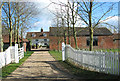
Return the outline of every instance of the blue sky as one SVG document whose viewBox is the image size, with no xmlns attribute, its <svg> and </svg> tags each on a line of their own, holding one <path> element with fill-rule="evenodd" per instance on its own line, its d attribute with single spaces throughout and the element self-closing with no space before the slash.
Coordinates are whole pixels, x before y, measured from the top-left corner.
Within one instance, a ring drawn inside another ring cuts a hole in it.
<svg viewBox="0 0 120 81">
<path fill-rule="evenodd" d="M 31 29 L 27 31 L 32 32 L 40 32 L 40 29 L 43 28 L 45 32 L 46 31 L 49 31 L 49 27 L 51 27 L 53 18 L 54 18 L 54 15 L 48 11 L 50 10 L 54 11 L 54 8 L 58 6 L 54 5 L 50 5 L 48 8 L 47 6 L 50 4 L 50 0 L 38 0 L 38 2 L 36 2 L 36 4 L 39 8 L 41 10 L 40 17 L 39 15 L 37 19 L 39 20 L 33 24 L 33 28 L 31 31 Z M 99 11 L 95 11 L 96 14 L 95 15 L 96 17 L 100 17 L 101 13 L 102 15 L 101 10 L 105 11 L 103 10 L 106 10 L 109 6 L 108 2 L 109 4 L 110 2 L 110 0 L 102 0 L 102 1 L 107 2 L 107 5 L 106 3 L 102 9 L 99 9 Z M 106 21 L 107 22 L 111 23 L 112 25 L 116 25 L 117 27 L 118 17 L 117 15 L 116 16 Z M 109 13 L 104 19 L 109 17 L 112 16 L 114 15 L 112 14 L 114 14 L 118 14 L 118 4 L 116 4 L 116 9 Z M 64 3 L 66 3 L 67 0 L 59 0 L 61 1 Z M 114 0 L 114 2 L 118 2 L 120 0 Z M 51 1 L 57 2 L 58 0 L 53 0 Z M 101 3 L 101 0 L 97 0 L 98 1 L 100 1 Z M 46 6 L 47 8 L 45 8 Z"/>
</svg>

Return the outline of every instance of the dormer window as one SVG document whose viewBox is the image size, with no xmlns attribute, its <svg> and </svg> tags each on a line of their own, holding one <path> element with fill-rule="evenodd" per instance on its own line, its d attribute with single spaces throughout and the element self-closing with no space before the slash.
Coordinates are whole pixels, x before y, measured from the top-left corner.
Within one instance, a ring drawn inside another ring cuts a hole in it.
<svg viewBox="0 0 120 81">
<path fill-rule="evenodd" d="M 36 37 L 36 36 L 33 32 L 32 37 Z"/>
<path fill-rule="evenodd" d="M 48 35 L 44 33 L 43 32 L 43 36 L 46 37 Z"/>
</svg>

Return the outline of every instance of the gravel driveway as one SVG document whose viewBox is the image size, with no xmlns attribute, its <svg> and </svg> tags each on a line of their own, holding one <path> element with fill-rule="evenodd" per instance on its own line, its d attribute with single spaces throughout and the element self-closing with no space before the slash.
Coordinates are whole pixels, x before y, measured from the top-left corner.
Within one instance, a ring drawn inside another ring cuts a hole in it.
<svg viewBox="0 0 120 81">
<path fill-rule="evenodd" d="M 35 51 L 22 65 L 9 75 L 6 79 L 38 79 L 45 80 L 43 79 L 52 80 L 70 80 L 77 79 L 77 77 L 72 75 L 63 67 L 56 61 L 55 60 L 48 52 L 49 51 Z"/>
</svg>

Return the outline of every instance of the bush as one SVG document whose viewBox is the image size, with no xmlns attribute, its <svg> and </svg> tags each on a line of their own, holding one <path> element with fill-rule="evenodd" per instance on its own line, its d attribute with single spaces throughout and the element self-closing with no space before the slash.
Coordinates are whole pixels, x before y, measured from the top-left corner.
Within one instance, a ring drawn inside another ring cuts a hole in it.
<svg viewBox="0 0 120 81">
<path fill-rule="evenodd" d="M 39 45 L 37 45 L 37 48 L 39 48 Z"/>
<path fill-rule="evenodd" d="M 34 48 L 36 48 L 36 44 L 34 44 Z"/>
</svg>

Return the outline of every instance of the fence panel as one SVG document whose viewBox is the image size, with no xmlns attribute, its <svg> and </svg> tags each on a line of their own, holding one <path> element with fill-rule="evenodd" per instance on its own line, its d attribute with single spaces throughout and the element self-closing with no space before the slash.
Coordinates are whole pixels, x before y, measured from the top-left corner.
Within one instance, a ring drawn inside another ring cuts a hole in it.
<svg viewBox="0 0 120 81">
<path fill-rule="evenodd" d="M 20 57 L 20 59 L 24 57 L 24 48 L 22 47 L 22 48 L 19 48 L 19 54 L 18 54 L 18 45 L 16 44 L 15 46 L 10 46 L 6 51 L 3 52 L 0 52 L 0 68 L 1 68 L 6 65 L 12 63 L 12 62 L 19 63 L 19 60 L 18 57 Z M 16 49 L 17 49 L 17 50 Z M 18 56 L 19 55 L 19 56 Z"/>
<path fill-rule="evenodd" d="M 104 52 L 100 51 L 102 52 L 95 51 L 91 51 L 77 50 L 73 49 L 70 45 L 66 45 L 65 48 L 65 58 L 71 61 L 73 61 L 73 62 L 78 64 L 79 65 L 84 67 L 85 68 L 90 69 L 88 70 L 93 70 L 98 72 L 102 72 L 106 73 L 115 74 L 119 75 L 119 62 L 118 53 L 108 52 Z"/>
<path fill-rule="evenodd" d="M 10 48 L 11 60 L 13 62 L 15 62 L 15 46 L 11 46 Z"/>
<path fill-rule="evenodd" d="M 24 48 L 23 47 L 18 49 L 18 53 L 19 59 L 22 59 L 24 56 Z"/>
<path fill-rule="evenodd" d="M 1 69 L 4 65 L 5 67 L 5 52 L 0 52 L 0 67 Z"/>
<path fill-rule="evenodd" d="M 6 64 L 4 65 L 9 65 L 7 64 L 11 63 L 11 55 L 10 51 L 11 47 L 9 47 L 5 52 L 5 62 Z"/>
</svg>

